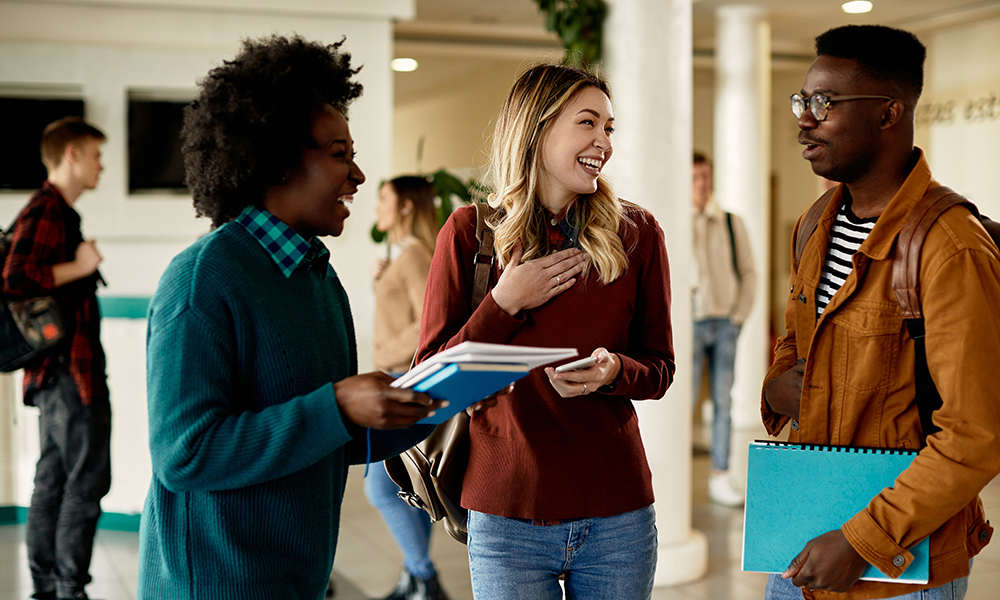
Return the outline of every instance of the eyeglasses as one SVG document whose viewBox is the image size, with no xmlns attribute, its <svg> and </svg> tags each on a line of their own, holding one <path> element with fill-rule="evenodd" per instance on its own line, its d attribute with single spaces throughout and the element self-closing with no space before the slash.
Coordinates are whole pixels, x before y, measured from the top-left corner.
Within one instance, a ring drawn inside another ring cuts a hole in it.
<svg viewBox="0 0 1000 600">
<path fill-rule="evenodd" d="M 829 113 L 829 109 L 834 102 L 839 102 L 852 100 L 871 99 L 893 100 L 895 99 L 887 96 L 869 95 L 851 95 L 829 96 L 820 93 L 816 93 L 806 98 L 798 94 L 791 95 L 790 99 L 792 111 L 796 118 L 800 118 L 805 112 L 807 104 L 817 122 L 825 121 Z"/>
</svg>

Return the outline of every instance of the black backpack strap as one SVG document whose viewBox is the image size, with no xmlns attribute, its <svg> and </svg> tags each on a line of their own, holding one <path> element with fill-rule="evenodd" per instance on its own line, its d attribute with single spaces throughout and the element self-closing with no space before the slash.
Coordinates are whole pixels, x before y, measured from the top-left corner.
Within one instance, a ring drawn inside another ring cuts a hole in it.
<svg viewBox="0 0 1000 600">
<path fill-rule="evenodd" d="M 984 215 L 980 215 L 980 219 L 982 224 L 993 241 L 996 246 L 1000 249 L 1000 222 L 995 221 Z"/>
<path fill-rule="evenodd" d="M 806 244 L 818 225 L 818 221 L 824 212 L 835 192 L 838 187 L 833 187 L 828 190 L 818 199 L 812 205 L 805 214 L 801 222 L 796 236 L 794 250 L 794 261 L 793 266 L 797 268 Z"/>
<path fill-rule="evenodd" d="M 727 227 L 729 236 L 731 254 L 732 266 L 733 270 L 738 283 L 742 279 L 738 263 L 737 252 L 733 223 L 733 214 L 727 211 L 725 214 L 726 216 Z"/>
</svg>

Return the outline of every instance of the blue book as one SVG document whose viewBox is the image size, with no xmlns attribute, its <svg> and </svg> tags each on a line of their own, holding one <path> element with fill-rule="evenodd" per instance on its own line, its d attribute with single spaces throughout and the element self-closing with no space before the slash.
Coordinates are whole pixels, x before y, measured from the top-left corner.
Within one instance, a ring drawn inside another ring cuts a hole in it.
<svg viewBox="0 0 1000 600">
<path fill-rule="evenodd" d="M 526 364 L 513 364 L 464 362 L 456 362 L 443 365 L 429 373 L 422 379 L 407 386 L 418 392 L 424 392 L 436 399 L 444 399 L 449 401 L 449 405 L 436 411 L 433 415 L 417 422 L 421 424 L 440 424 L 479 401 L 503 389 L 510 384 L 527 375 L 531 371 Z"/>
<path fill-rule="evenodd" d="M 829 531 L 838 529 L 860 511 L 885 488 L 893 486 L 898 475 L 910 465 L 917 453 L 913 451 L 796 444 L 776 442 L 753 442 L 749 448 L 744 533 L 743 570 L 752 572 L 783 573 L 809 540 Z M 927 583 L 929 576 L 929 536 L 908 550 L 915 558 L 899 578 L 893 579 L 870 564 L 861 579 L 905 583 Z"/>
</svg>

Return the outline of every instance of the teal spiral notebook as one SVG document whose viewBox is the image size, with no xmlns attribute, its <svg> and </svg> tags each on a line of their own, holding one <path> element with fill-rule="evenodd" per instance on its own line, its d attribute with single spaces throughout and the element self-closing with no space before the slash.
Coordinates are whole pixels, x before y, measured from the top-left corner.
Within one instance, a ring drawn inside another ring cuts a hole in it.
<svg viewBox="0 0 1000 600">
<path fill-rule="evenodd" d="M 917 453 L 913 451 L 791 444 L 776 442 L 752 442 L 749 447 L 747 485 L 744 529 L 743 570 L 752 572 L 783 573 L 809 540 L 829 531 L 837 529 L 861 510 L 884 489 L 893 486 L 897 476 L 908 467 Z M 914 555 L 914 560 L 899 578 L 893 579 L 870 565 L 861 579 L 907 583 L 927 583 L 929 576 L 929 537 L 908 550 Z"/>
</svg>

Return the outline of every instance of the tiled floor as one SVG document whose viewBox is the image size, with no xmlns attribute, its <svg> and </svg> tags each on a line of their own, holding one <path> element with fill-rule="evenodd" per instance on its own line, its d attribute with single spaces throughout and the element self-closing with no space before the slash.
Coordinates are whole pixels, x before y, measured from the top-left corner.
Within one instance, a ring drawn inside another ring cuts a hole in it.
<svg viewBox="0 0 1000 600">
<path fill-rule="evenodd" d="M 653 600 L 756 600 L 762 598 L 765 575 L 741 573 L 739 568 L 742 530 L 742 509 L 729 509 L 708 502 L 706 488 L 709 466 L 707 456 L 694 456 L 693 526 L 706 535 L 709 545 L 709 570 L 704 578 L 688 584 L 655 590 Z M 362 492 L 363 467 L 352 469 L 344 504 L 341 533 L 335 568 L 339 600 L 360 600 L 386 595 L 398 578 L 400 555 L 376 512 L 367 503 Z M 103 530 L 98 533 L 92 570 L 94 581 L 87 589 L 93 600 L 135 600 L 138 543 L 136 534 Z M 23 541 L 23 525 L 0 526 L 0 600 L 25 600 L 31 591 Z M 465 547 L 449 538 L 442 529 L 436 529 L 432 549 L 444 586 L 454 600 L 468 600 L 472 598 Z M 997 600 L 1000 596 L 1000 540 L 996 540 L 976 559 L 966 600 Z M 1000 481 L 1000 477 L 987 487 L 982 496 L 987 513 L 996 519 L 1000 512 Z M 737 434 L 734 444 L 747 442 Z M 744 434 L 753 438 L 755 432 Z"/>
</svg>

